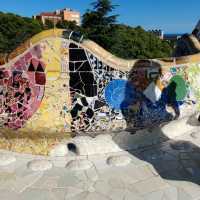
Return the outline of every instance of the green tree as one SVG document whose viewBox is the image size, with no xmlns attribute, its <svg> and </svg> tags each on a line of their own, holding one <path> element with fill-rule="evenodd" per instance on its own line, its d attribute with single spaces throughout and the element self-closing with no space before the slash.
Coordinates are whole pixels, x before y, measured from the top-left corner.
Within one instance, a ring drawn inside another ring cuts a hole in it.
<svg viewBox="0 0 200 200">
<path fill-rule="evenodd" d="M 101 45 L 102 46 L 107 49 L 112 45 L 112 41 L 110 39 L 110 35 L 112 35 L 113 31 L 112 26 L 116 23 L 118 15 L 110 15 L 110 12 L 113 12 L 116 6 L 115 4 L 114 6 L 110 0 L 96 0 L 98 1 L 92 3 L 93 9 L 91 10 L 87 10 L 87 11 L 83 16 L 82 25 L 84 33 L 85 36 Z"/>
<path fill-rule="evenodd" d="M 56 25 L 57 28 L 66 29 L 70 30 L 74 30 L 74 31 L 79 29 L 79 28 L 76 23 L 75 21 L 59 21 Z"/>
<path fill-rule="evenodd" d="M 147 32 L 140 26 L 134 28 L 126 25 L 121 24 L 117 24 L 117 15 L 110 15 L 110 13 L 114 11 L 116 7 L 110 0 L 97 0 L 96 2 L 92 3 L 93 9 L 88 11 L 83 15 L 83 19 L 82 24 L 85 34 L 85 36 L 94 41 L 109 51 L 117 56 L 128 59 L 141 58 L 146 58 L 167 57 L 171 55 L 172 49 L 168 43 L 168 42 L 162 40 L 157 37 L 151 33 Z"/>
<path fill-rule="evenodd" d="M 12 51 L 19 45 L 26 40 L 37 33 L 43 30 L 43 28 L 41 24 L 37 21 L 29 18 L 23 17 L 9 13 L 4 13 L 0 12 L 0 53 L 8 53 Z"/>
<path fill-rule="evenodd" d="M 45 29 L 50 29 L 54 28 L 54 23 L 50 20 L 45 20 L 45 26 L 44 24 Z"/>
<path fill-rule="evenodd" d="M 98 27 L 105 28 L 111 25 L 112 24 L 116 23 L 116 20 L 118 15 L 109 15 L 110 12 L 114 11 L 116 5 L 112 5 L 111 1 L 109 0 L 97 0 L 97 1 L 92 3 L 91 5 L 93 6 L 93 10 L 87 10 L 87 11 L 83 16 L 82 24 L 83 28 L 93 29 Z"/>
<path fill-rule="evenodd" d="M 69 29 L 73 31 L 78 31 L 82 34 L 84 34 L 84 38 L 88 38 L 94 41 L 109 51 L 117 56 L 127 59 L 142 58 L 154 58 L 169 57 L 171 54 L 173 49 L 173 45 L 166 41 L 161 40 L 157 37 L 151 33 L 147 32 L 141 27 L 133 27 L 122 24 L 117 24 L 117 15 L 110 14 L 113 13 L 116 6 L 111 4 L 113 3 L 109 0 L 97 0 L 96 2 L 92 3 L 93 9 L 86 12 L 83 16 L 82 28 L 78 26 L 73 22 L 58 22 L 56 26 L 58 28 Z M 10 13 L 4 13 L 0 12 L 0 54 L 3 53 L 7 54 L 13 51 L 16 47 L 29 38 L 34 35 L 45 29 L 49 29 L 54 27 L 53 23 L 47 20 L 47 24 L 45 28 L 41 22 L 30 18 L 25 17 L 21 17 Z"/>
<path fill-rule="evenodd" d="M 117 56 L 127 59 L 140 58 L 138 59 L 155 58 L 169 57 L 172 53 L 172 49 L 168 43 L 169 42 L 160 39 L 153 34 L 149 32 L 146 32 L 143 28 L 139 26 L 134 28 L 126 25 L 118 25 L 120 24 L 113 26 L 114 33 L 111 37 L 110 35 L 110 41 L 111 39 L 113 45 L 109 47 L 109 51 Z"/>
</svg>

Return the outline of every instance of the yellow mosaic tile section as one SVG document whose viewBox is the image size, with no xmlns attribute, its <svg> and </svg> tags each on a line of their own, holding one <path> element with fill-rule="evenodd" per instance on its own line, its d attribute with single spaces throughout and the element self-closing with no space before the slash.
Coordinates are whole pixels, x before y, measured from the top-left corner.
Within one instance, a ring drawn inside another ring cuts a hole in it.
<svg viewBox="0 0 200 200">
<path fill-rule="evenodd" d="M 33 130 L 33 132 L 36 132 L 42 130 L 45 132 L 48 132 L 53 134 L 58 133 L 63 133 L 70 132 L 71 118 L 70 114 L 67 110 L 63 111 L 63 107 L 67 108 L 68 109 L 70 108 L 70 100 L 69 89 L 67 85 L 67 79 L 59 78 L 59 79 L 52 81 L 51 80 L 47 80 L 47 81 L 45 89 L 45 94 L 41 104 L 39 108 L 36 112 L 32 117 L 32 118 L 28 120 L 24 128 L 22 129 L 29 130 Z"/>
<path fill-rule="evenodd" d="M 62 41 L 61 38 L 51 38 L 44 40 L 40 45 L 42 49 L 42 59 L 44 62 L 46 66 L 45 71 L 47 75 L 47 80 L 48 78 L 52 79 L 56 79 L 60 76 L 61 68 L 61 45 Z"/>
<path fill-rule="evenodd" d="M 60 132 L 63 133 L 70 132 L 71 120 L 71 116 L 69 112 L 71 105 L 71 101 L 69 91 L 69 78 L 68 74 L 62 75 L 61 72 L 61 64 L 63 60 L 65 64 L 68 63 L 68 58 L 69 54 L 67 49 L 63 50 L 62 45 L 62 38 L 54 37 L 56 38 L 49 38 L 40 43 L 42 51 L 42 59 L 46 66 L 45 70 L 47 81 L 45 85 L 45 93 L 43 99 L 39 108 L 33 116 L 28 121 L 23 129 L 37 131 L 42 129 L 45 133 L 50 131 L 53 134 Z"/>
<path fill-rule="evenodd" d="M 34 36 L 30 39 L 30 42 L 33 44 L 35 44 L 39 42 L 44 39 L 48 38 L 49 37 L 62 37 L 63 31 L 63 29 L 51 29 L 49 30 L 43 31 L 40 33 Z"/>
</svg>

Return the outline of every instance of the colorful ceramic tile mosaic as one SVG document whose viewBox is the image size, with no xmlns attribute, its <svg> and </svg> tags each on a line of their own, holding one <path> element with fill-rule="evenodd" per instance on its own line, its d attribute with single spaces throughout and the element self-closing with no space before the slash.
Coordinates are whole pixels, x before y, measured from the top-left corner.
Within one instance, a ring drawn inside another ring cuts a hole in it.
<svg viewBox="0 0 200 200">
<path fill-rule="evenodd" d="M 14 130 L 25 129 L 36 131 L 40 129 L 55 133 L 53 132 L 90 131 L 113 130 L 129 128 L 138 129 L 156 125 L 181 117 L 184 113 L 186 108 L 199 105 L 200 94 L 199 79 L 200 67 L 199 63 L 170 66 L 167 69 L 159 65 L 158 62 L 146 60 L 139 60 L 133 65 L 131 70 L 119 70 L 120 66 L 113 67 L 107 65 L 105 61 L 105 57 L 100 57 L 80 43 L 60 37 L 45 37 L 36 45 L 34 45 L 24 53 L 14 59 L 15 61 L 0 68 L 0 124 L 1 128 L 9 128 Z"/>
</svg>

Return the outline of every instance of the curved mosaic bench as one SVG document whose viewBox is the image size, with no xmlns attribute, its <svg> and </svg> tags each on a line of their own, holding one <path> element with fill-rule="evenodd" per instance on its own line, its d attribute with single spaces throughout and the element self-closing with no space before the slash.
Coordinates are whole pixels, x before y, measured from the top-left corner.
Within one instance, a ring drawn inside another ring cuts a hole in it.
<svg viewBox="0 0 200 200">
<path fill-rule="evenodd" d="M 200 54 L 177 58 L 145 60 L 126 60 L 118 58 L 105 50 L 92 41 L 84 40 L 80 42 L 81 38 L 79 38 L 75 41 L 71 39 L 74 34 L 60 29 L 55 29 L 42 32 L 35 36 L 23 44 L 8 56 L 8 62 L 0 67 L 0 125 L 1 129 L 11 129 L 14 131 L 42 131 L 50 133 L 61 133 L 77 131 L 91 132 L 95 131 L 124 129 L 128 127 L 132 129 L 140 129 L 160 124 L 175 119 L 190 115 L 197 111 L 199 107 L 200 89 L 199 79 L 200 75 Z"/>
</svg>

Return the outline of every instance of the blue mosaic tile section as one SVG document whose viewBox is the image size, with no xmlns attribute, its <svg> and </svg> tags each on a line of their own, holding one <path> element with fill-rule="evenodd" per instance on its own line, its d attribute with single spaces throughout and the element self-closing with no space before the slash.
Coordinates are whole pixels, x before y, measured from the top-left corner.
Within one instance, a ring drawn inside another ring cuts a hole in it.
<svg viewBox="0 0 200 200">
<path fill-rule="evenodd" d="M 111 81 L 106 87 L 105 90 L 105 98 L 107 103 L 111 108 L 119 110 L 128 108 L 129 105 L 134 101 L 135 97 L 135 91 L 134 87 L 131 83 L 126 80 L 122 80 L 119 79 Z"/>
</svg>

